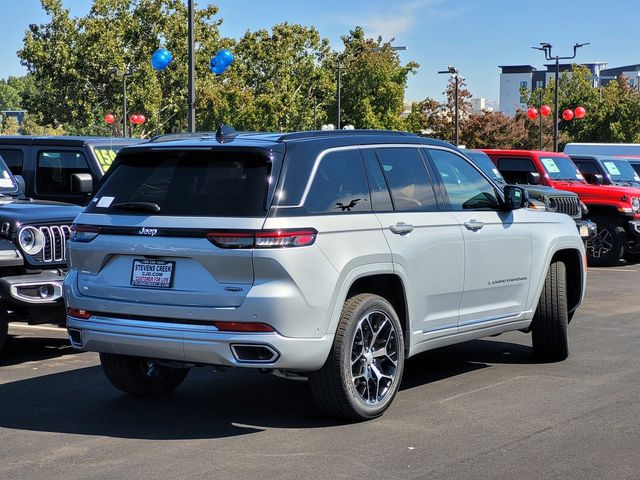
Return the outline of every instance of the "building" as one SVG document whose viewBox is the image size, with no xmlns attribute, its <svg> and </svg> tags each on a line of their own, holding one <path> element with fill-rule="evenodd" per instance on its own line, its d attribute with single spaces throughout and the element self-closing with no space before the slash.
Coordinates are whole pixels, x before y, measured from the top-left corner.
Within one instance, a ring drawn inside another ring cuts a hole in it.
<svg viewBox="0 0 640 480">
<path fill-rule="evenodd" d="M 470 106 L 469 114 L 472 115 L 481 114 L 486 111 L 493 112 L 493 108 L 489 106 L 489 104 L 484 97 L 477 98 L 473 97 L 469 100 Z"/>
<path fill-rule="evenodd" d="M 17 121 L 19 125 L 22 125 L 24 118 L 24 117 L 27 112 L 24 110 L 2 110 L 4 111 L 0 111 L 0 122 L 4 122 L 5 119 L 10 117 L 14 117 Z"/>
<path fill-rule="evenodd" d="M 506 65 L 498 66 L 501 70 L 500 79 L 500 97 L 499 110 L 509 116 L 514 116 L 517 110 L 527 108 L 525 102 L 526 98 L 521 95 L 521 88 L 529 91 L 544 87 L 554 80 L 555 72 L 555 63 L 545 64 L 545 70 L 539 70 L 533 65 Z M 607 68 L 608 64 L 604 62 L 584 62 L 579 64 L 589 69 L 591 73 L 592 83 L 594 87 L 604 86 L 610 81 L 615 79 L 621 75 L 629 79 L 630 84 L 640 90 L 640 64 L 611 68 Z M 559 73 L 570 71 L 572 67 L 572 63 L 559 64 Z"/>
</svg>

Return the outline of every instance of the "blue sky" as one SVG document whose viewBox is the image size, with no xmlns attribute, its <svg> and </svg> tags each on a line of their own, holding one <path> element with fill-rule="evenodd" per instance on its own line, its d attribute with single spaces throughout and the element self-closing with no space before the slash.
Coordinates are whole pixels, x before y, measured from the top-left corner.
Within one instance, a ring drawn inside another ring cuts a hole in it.
<svg viewBox="0 0 640 480">
<path fill-rule="evenodd" d="M 499 64 L 530 64 L 543 67 L 542 52 L 531 50 L 531 46 L 544 41 L 551 43 L 558 54 L 569 54 L 574 43 L 592 42 L 579 51 L 578 61 L 606 61 L 612 66 L 640 63 L 639 0 L 617 0 L 611 3 L 600 0 L 540 0 L 525 2 L 510 0 L 330 0 L 314 1 L 292 0 L 200 0 L 200 4 L 211 3 L 218 5 L 224 22 L 221 29 L 224 36 L 239 37 L 247 30 L 266 28 L 283 21 L 315 26 L 336 47 L 341 46 L 340 37 L 356 25 L 362 25 L 370 36 L 382 35 L 385 40 L 395 37 L 394 44 L 407 46 L 408 50 L 400 53 L 402 61 L 416 60 L 420 65 L 418 73 L 410 78 L 406 97 L 417 101 L 428 96 L 440 98 L 447 78 L 436 73 L 450 64 L 455 65 L 466 79 L 473 95 L 495 101 L 499 94 Z M 25 30 L 29 24 L 45 22 L 47 18 L 42 11 L 39 0 L 0 0 L 4 7 L 0 19 L 0 78 L 26 73 L 15 53 L 21 46 Z M 83 15 L 88 11 L 91 0 L 62 0 L 74 15 Z"/>
</svg>

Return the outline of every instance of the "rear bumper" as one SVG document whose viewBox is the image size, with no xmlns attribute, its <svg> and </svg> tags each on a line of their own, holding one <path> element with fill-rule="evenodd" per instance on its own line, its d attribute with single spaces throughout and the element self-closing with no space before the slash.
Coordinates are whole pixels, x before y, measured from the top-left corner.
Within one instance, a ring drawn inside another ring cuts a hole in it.
<svg viewBox="0 0 640 480">
<path fill-rule="evenodd" d="M 255 368 L 269 368 L 303 372 L 315 371 L 322 367 L 330 351 L 333 341 L 333 335 L 328 335 L 318 338 L 297 338 L 285 337 L 277 333 L 234 333 L 220 332 L 213 326 L 176 324 L 143 320 L 133 320 L 95 315 L 86 320 L 67 316 L 67 326 L 72 344 L 76 349 L 149 358 L 172 360 L 193 363 Z M 238 358 L 238 347 L 266 347 L 261 351 L 273 352 L 268 360 L 242 360 Z"/>
<path fill-rule="evenodd" d="M 0 278 L 0 295 L 3 301 L 10 305 L 26 307 L 39 306 L 49 306 L 60 307 L 63 303 L 62 297 L 63 293 L 63 283 L 65 276 L 65 272 L 58 270 L 47 270 L 40 273 L 5 277 Z"/>
</svg>

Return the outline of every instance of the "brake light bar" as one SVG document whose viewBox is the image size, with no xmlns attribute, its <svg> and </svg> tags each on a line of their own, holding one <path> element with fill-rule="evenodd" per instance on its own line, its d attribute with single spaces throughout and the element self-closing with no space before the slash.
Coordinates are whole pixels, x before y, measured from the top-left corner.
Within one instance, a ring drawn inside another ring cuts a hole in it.
<svg viewBox="0 0 640 480">
<path fill-rule="evenodd" d="M 71 317 L 82 319 L 88 319 L 93 315 L 91 312 L 81 309 L 71 308 L 67 308 L 67 315 Z"/>
<path fill-rule="evenodd" d="M 91 241 L 99 235 L 100 231 L 100 226 L 77 224 L 72 224 L 71 227 L 72 232 L 71 237 L 71 241 L 79 242 L 83 243 L 87 243 Z"/>
<path fill-rule="evenodd" d="M 302 229 L 262 230 L 256 231 L 223 231 L 211 232 L 207 234 L 207 239 L 212 243 L 220 248 L 286 248 L 306 246 L 312 245 L 315 241 L 318 231 L 312 228 L 304 228 Z"/>
<path fill-rule="evenodd" d="M 231 332 L 275 332 L 274 328 L 268 324 L 255 322 L 235 322 L 219 321 L 215 321 L 214 324 L 220 331 Z"/>
</svg>

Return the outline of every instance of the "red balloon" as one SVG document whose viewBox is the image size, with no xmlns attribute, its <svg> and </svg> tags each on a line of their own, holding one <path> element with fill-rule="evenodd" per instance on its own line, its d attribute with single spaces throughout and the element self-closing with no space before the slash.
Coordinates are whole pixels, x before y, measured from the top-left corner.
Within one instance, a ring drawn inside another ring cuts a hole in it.
<svg viewBox="0 0 640 480">
<path fill-rule="evenodd" d="M 573 119 L 574 117 L 574 112 L 570 109 L 565 109 L 562 114 L 562 116 L 564 120 L 569 121 Z"/>
<path fill-rule="evenodd" d="M 114 123 L 115 122 L 115 118 L 114 115 L 110 114 L 106 114 L 104 118 L 105 122 L 110 125 Z"/>
<path fill-rule="evenodd" d="M 538 111 L 537 109 L 532 107 L 527 110 L 527 115 L 529 119 L 534 120 L 537 116 L 538 115 Z"/>
<path fill-rule="evenodd" d="M 146 117 L 144 115 L 140 114 L 139 116 L 138 114 L 138 124 L 144 124 L 146 121 Z"/>
<path fill-rule="evenodd" d="M 134 124 L 134 125 L 138 123 L 138 115 L 136 114 L 130 116 L 130 123 Z"/>
<path fill-rule="evenodd" d="M 541 116 L 542 115 L 546 117 L 551 113 L 551 108 L 547 105 L 542 105 L 540 109 Z"/>
<path fill-rule="evenodd" d="M 575 118 L 580 119 L 585 117 L 586 113 L 586 109 L 580 106 L 576 107 L 574 112 L 575 114 Z"/>
</svg>

